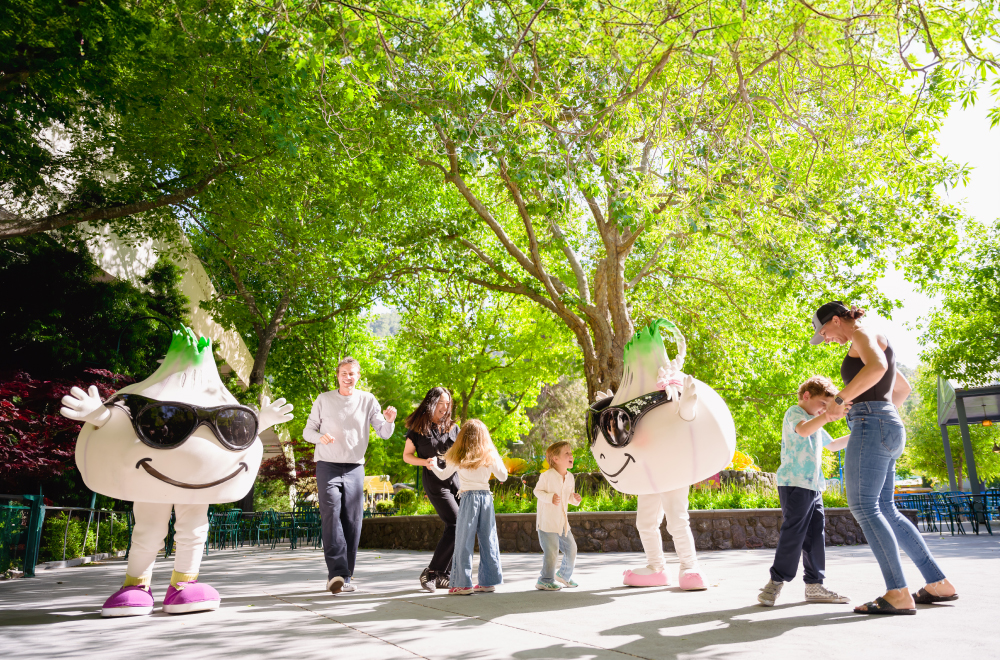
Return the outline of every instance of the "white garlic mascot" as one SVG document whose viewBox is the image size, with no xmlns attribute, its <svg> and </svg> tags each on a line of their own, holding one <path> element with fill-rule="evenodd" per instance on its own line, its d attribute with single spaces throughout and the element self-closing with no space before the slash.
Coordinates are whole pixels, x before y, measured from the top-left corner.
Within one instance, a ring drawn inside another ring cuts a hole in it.
<svg viewBox="0 0 1000 660">
<path fill-rule="evenodd" d="M 83 480 L 90 489 L 110 497 L 134 502 L 135 523 L 124 585 L 105 602 L 102 616 L 130 616 L 151 614 L 154 602 L 150 583 L 154 561 L 167 533 L 172 510 L 176 513 L 175 534 L 176 553 L 170 584 L 163 602 L 163 612 L 175 614 L 217 609 L 221 600 L 215 588 L 196 580 L 209 529 L 208 504 L 240 500 L 251 488 L 262 460 L 263 448 L 258 436 L 262 430 L 291 419 L 292 406 L 280 398 L 272 404 L 265 398 L 260 412 L 239 404 L 219 378 L 210 340 L 186 329 L 174 332 L 167 354 L 159 368 L 146 380 L 123 388 L 103 403 L 95 386 L 87 392 L 75 387 L 63 400 L 62 415 L 84 423 L 77 442 L 75 460 Z"/>
<path fill-rule="evenodd" d="M 733 419 L 723 399 L 708 385 L 682 372 L 686 343 L 678 328 L 670 321 L 659 319 L 637 333 L 624 349 L 624 373 L 618 392 L 597 393 L 597 400 L 588 410 L 587 427 L 591 451 L 608 482 L 619 492 L 638 495 L 636 526 L 647 558 L 647 567 L 624 571 L 624 584 L 631 586 L 664 586 L 670 584 L 666 574 L 660 524 L 664 517 L 680 562 L 679 587 L 686 590 L 703 590 L 708 584 L 699 568 L 694 540 L 689 524 L 688 495 L 690 485 L 716 474 L 730 463 L 734 454 L 736 437 Z M 669 361 L 659 332 L 660 326 L 670 331 L 678 347 L 677 358 Z"/>
</svg>

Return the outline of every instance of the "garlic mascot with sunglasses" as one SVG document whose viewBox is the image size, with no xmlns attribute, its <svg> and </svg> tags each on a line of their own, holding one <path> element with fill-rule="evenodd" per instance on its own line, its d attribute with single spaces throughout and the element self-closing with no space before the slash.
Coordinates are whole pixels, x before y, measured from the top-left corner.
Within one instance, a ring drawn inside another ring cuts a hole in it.
<svg viewBox="0 0 1000 660">
<path fill-rule="evenodd" d="M 647 559 L 647 567 L 624 571 L 624 585 L 640 587 L 665 586 L 670 583 L 666 574 L 660 524 L 664 517 L 680 562 L 679 587 L 685 590 L 704 590 L 708 583 L 699 568 L 694 539 L 689 525 L 688 494 L 690 485 L 716 474 L 731 462 L 735 449 L 735 428 L 732 417 L 723 399 L 706 384 L 682 372 L 686 348 L 685 338 L 672 322 L 660 319 L 636 333 L 624 350 L 624 373 L 618 392 L 600 392 L 588 412 L 587 424 L 591 450 L 604 476 L 617 491 L 638 496 L 636 525 Z M 659 332 L 660 326 L 670 331 L 677 345 L 678 356 L 669 361 Z"/>
<path fill-rule="evenodd" d="M 135 522 L 124 585 L 103 604 L 102 616 L 131 616 L 151 614 L 154 603 L 151 582 L 154 560 L 166 537 L 172 509 L 176 513 L 175 534 L 176 553 L 170 584 L 163 602 L 163 612 L 175 614 L 217 609 L 222 599 L 213 587 L 196 580 L 209 529 L 208 504 L 238 501 L 250 490 L 262 460 L 263 448 L 257 434 L 271 426 L 291 420 L 291 407 L 282 398 L 272 403 L 265 399 L 259 413 L 238 403 L 219 378 L 210 341 L 186 328 L 175 332 L 162 365 L 146 380 L 123 388 L 105 403 L 101 401 L 95 386 L 87 392 L 75 387 L 63 400 L 62 415 L 84 423 L 76 444 L 76 463 L 86 485 L 94 491 L 118 499 L 133 501 Z"/>
</svg>

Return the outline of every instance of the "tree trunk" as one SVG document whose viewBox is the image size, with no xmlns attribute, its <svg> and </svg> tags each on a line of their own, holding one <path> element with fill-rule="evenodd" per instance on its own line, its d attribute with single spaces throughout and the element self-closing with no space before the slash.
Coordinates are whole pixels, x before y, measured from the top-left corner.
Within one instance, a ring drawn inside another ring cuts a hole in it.
<svg viewBox="0 0 1000 660">
<path fill-rule="evenodd" d="M 274 341 L 277 337 L 285 314 L 290 304 L 291 297 L 289 293 L 285 293 L 280 300 L 272 314 L 267 326 L 258 332 L 258 346 L 255 354 L 253 367 L 250 376 L 249 386 L 263 385 L 267 360 Z"/>
</svg>

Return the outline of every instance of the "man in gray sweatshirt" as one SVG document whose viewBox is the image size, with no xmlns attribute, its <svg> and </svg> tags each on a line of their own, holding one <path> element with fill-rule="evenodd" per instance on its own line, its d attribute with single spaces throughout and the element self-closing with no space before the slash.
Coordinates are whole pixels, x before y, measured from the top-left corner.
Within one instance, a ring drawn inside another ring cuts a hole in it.
<svg viewBox="0 0 1000 660">
<path fill-rule="evenodd" d="M 360 364 L 353 358 L 347 357 L 340 361 L 337 368 L 338 390 L 326 392 L 317 397 L 303 431 L 303 439 L 315 445 L 316 476 L 321 519 L 324 553 L 328 571 L 327 589 L 333 593 L 356 590 L 350 582 L 354 570 L 362 523 L 364 495 L 364 465 L 370 426 L 381 439 L 389 438 L 393 433 L 396 410 L 391 406 L 382 412 L 374 395 L 354 389 L 360 375 Z"/>
</svg>

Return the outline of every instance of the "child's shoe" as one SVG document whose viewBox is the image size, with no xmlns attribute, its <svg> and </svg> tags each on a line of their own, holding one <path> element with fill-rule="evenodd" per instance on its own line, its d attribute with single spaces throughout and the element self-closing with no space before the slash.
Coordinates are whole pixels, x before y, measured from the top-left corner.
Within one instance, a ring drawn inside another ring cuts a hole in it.
<svg viewBox="0 0 1000 660">
<path fill-rule="evenodd" d="M 152 613 L 154 605 L 154 600 L 151 592 L 151 588 L 147 585 L 129 585 L 121 588 L 105 601 L 101 613 L 101 617 L 119 617 L 148 615 Z"/>
<path fill-rule="evenodd" d="M 423 590 L 433 593 L 436 589 L 436 584 L 435 575 L 431 572 L 429 568 L 424 568 L 419 577 L 419 582 Z"/>
<path fill-rule="evenodd" d="M 821 584 L 805 584 L 805 597 L 808 602 L 832 603 L 845 604 L 850 602 L 849 598 L 827 589 Z"/>
<path fill-rule="evenodd" d="M 564 578 L 557 573 L 555 576 L 555 580 L 565 587 L 570 588 L 574 588 L 580 586 L 576 582 L 571 579 Z"/>
<path fill-rule="evenodd" d="M 221 598 L 218 592 L 211 586 L 193 580 L 188 582 L 178 582 L 176 586 L 171 585 L 168 590 L 163 602 L 163 611 L 170 614 L 177 614 L 201 611 L 215 610 L 220 606 Z"/>
<path fill-rule="evenodd" d="M 495 586 L 485 586 L 475 585 L 474 590 L 475 593 L 490 593 L 495 592 Z"/>
<path fill-rule="evenodd" d="M 558 584 L 555 580 L 546 580 L 539 578 L 535 585 L 535 589 L 542 590 L 557 591 L 562 589 L 562 586 Z"/>
<path fill-rule="evenodd" d="M 623 582 L 626 586 L 643 587 L 668 586 L 669 580 L 664 570 L 654 571 L 648 567 L 633 571 L 629 569 L 623 572 L 624 578 Z"/>
<path fill-rule="evenodd" d="M 475 592 L 473 587 L 459 588 L 461 587 L 454 587 L 449 589 L 448 594 L 451 595 L 471 595 Z"/>
<path fill-rule="evenodd" d="M 758 600 L 760 604 L 769 607 L 774 605 L 777 598 L 781 591 L 784 582 L 777 582 L 770 580 L 764 587 L 760 589 L 761 592 L 758 596 Z"/>
<path fill-rule="evenodd" d="M 681 574 L 679 578 L 679 585 L 680 589 L 687 591 L 707 590 L 708 586 L 702 574 L 696 570 L 691 570 Z"/>
<path fill-rule="evenodd" d="M 434 581 L 436 588 L 443 589 L 449 589 L 450 586 L 449 581 L 449 576 L 445 575 L 437 575 Z"/>
</svg>

